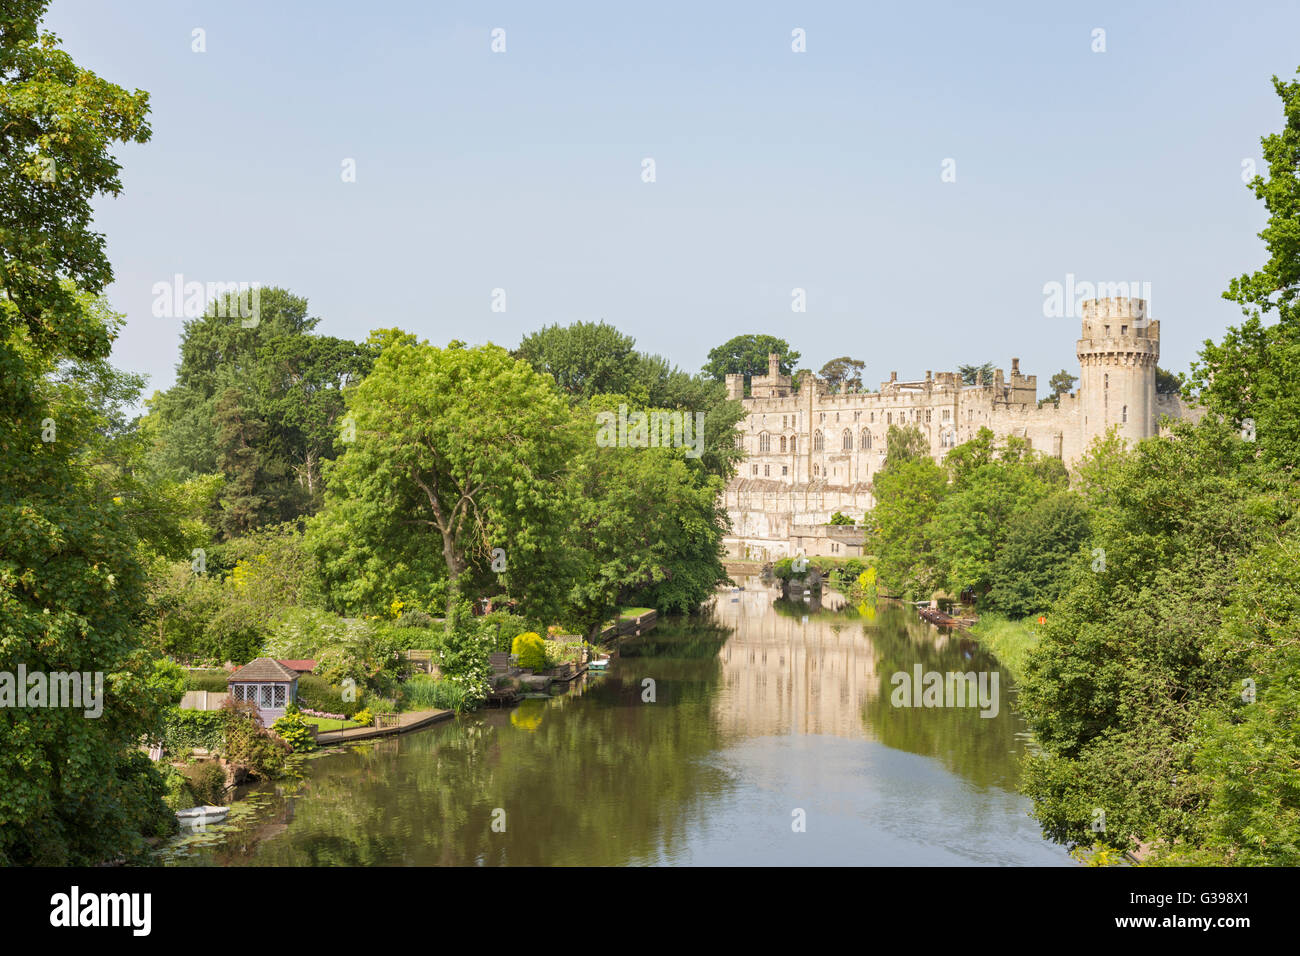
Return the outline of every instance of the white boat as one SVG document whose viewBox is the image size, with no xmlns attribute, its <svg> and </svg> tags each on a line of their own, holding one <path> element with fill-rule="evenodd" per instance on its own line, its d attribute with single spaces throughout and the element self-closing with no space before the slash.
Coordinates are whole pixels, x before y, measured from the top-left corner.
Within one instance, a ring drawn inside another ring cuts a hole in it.
<svg viewBox="0 0 1300 956">
<path fill-rule="evenodd" d="M 175 812 L 181 823 L 192 826 L 200 826 L 220 822 L 225 819 L 229 812 L 229 806 L 218 806 L 207 805 L 203 806 L 190 808 Z"/>
<path fill-rule="evenodd" d="M 602 670 L 607 668 L 610 663 L 610 658 L 603 658 L 590 661 L 588 665 L 590 669 Z"/>
</svg>

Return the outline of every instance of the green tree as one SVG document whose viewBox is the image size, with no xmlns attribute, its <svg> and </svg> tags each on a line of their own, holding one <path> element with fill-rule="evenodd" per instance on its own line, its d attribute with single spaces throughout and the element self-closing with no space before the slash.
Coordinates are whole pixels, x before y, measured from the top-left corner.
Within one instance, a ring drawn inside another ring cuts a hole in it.
<svg viewBox="0 0 1300 956">
<path fill-rule="evenodd" d="M 989 577 L 990 587 L 986 597 L 987 606 L 1013 617 L 1020 617 L 1047 610 L 1061 594 L 1065 584 L 1065 569 L 1077 558 L 1088 533 L 1087 513 L 1081 498 L 1070 491 L 1056 491 L 1014 515 L 1009 521 L 1004 542 L 996 554 Z"/>
<path fill-rule="evenodd" d="M 551 376 L 564 394 L 579 398 L 588 398 L 599 393 L 624 393 L 631 388 L 641 370 L 639 356 L 635 349 L 635 340 L 602 321 L 598 323 L 580 322 L 564 327 L 557 324 L 546 327 L 523 338 L 515 354 L 529 363 L 537 372 Z"/>
<path fill-rule="evenodd" d="M 1092 843 L 1093 808 L 1105 810 L 1107 844 L 1122 850 L 1138 842 L 1197 843 L 1211 781 L 1194 772 L 1197 722 L 1209 711 L 1225 707 L 1238 691 L 1244 663 L 1242 646 L 1206 639 L 1223 625 L 1224 598 L 1235 590 L 1243 557 L 1295 513 L 1295 497 L 1283 478 L 1263 468 L 1235 428 L 1208 417 L 1198 425 L 1176 424 L 1170 437 L 1147 439 L 1126 455 L 1100 445 L 1083 471 L 1081 489 L 1090 503 L 1091 537 L 1082 558 L 1068 567 L 1065 592 L 1048 615 L 1040 645 L 1029 661 L 1019 700 L 1043 749 L 1028 764 L 1025 786 L 1046 833 L 1060 842 Z"/>
<path fill-rule="evenodd" d="M 112 488 L 86 460 L 97 456 L 106 416 L 57 382 L 61 364 L 106 360 L 115 331 L 97 310 L 87 307 L 83 293 L 98 294 L 113 279 L 102 236 L 91 230 L 91 200 L 120 192 L 119 168 L 109 149 L 114 143 L 147 141 L 147 94 L 128 92 L 75 65 L 53 35 L 39 30 L 44 0 L 13 0 L 0 17 L 0 245 L 0 481 L 0 671 L 103 673 L 103 713 L 93 720 L 74 707 L 0 708 L 0 781 L 0 864 L 90 864 L 143 850 L 143 835 L 165 832 L 164 784 L 137 745 L 157 733 L 173 692 L 140 642 L 137 622 L 145 604 L 137 535 L 110 495 Z"/>
<path fill-rule="evenodd" d="M 718 381 L 724 381 L 726 374 L 744 374 L 747 382 L 753 375 L 766 375 L 768 368 L 768 354 L 778 354 L 780 374 L 789 375 L 800 357 L 800 353 L 792 350 L 786 340 L 769 335 L 759 334 L 738 335 L 710 351 L 702 372 Z"/>
<path fill-rule="evenodd" d="M 1049 387 L 1052 395 L 1058 398 L 1063 394 L 1069 393 L 1073 389 L 1075 384 L 1078 380 L 1077 376 L 1072 375 L 1067 370 L 1063 369 L 1052 376 L 1049 382 Z"/>
<path fill-rule="evenodd" d="M 831 360 L 823 366 L 818 375 L 827 385 L 829 391 L 833 394 L 837 394 L 843 391 L 859 391 L 862 387 L 862 371 L 866 365 L 863 361 L 854 359 L 848 356 L 842 356 Z"/>
<path fill-rule="evenodd" d="M 1269 177 L 1257 176 L 1248 184 L 1257 198 L 1263 201 L 1270 217 L 1260 235 L 1270 255 L 1261 270 L 1233 279 L 1223 297 L 1239 303 L 1246 318 L 1239 327 L 1230 327 L 1220 343 L 1207 341 L 1192 368 L 1191 385 L 1196 397 L 1213 414 L 1223 415 L 1250 435 L 1262 456 L 1279 467 L 1294 469 L 1300 461 L 1300 163 L 1300 81 L 1283 82 L 1274 76 L 1273 85 L 1282 102 L 1285 121 L 1282 131 L 1260 139 Z M 1276 315 L 1274 324 L 1265 325 L 1264 317 Z"/>
<path fill-rule="evenodd" d="M 231 292 L 213 302 L 203 316 L 185 322 L 176 385 L 151 399 L 147 428 L 154 441 L 149 463 L 154 476 L 176 480 L 220 471 L 228 477 L 215 520 L 229 536 L 262 524 L 287 520 L 315 512 L 322 498 L 322 463 L 341 452 L 344 392 L 366 374 L 385 339 L 384 335 L 365 345 L 313 333 L 320 320 L 309 315 L 307 300 L 276 287 L 259 291 L 257 325 L 245 327 Z"/>
<path fill-rule="evenodd" d="M 326 469 L 327 505 L 312 523 L 313 541 L 332 592 L 341 579 L 372 575 L 416 589 L 416 593 L 359 593 L 355 585 L 332 597 L 343 606 L 361 599 L 384 604 L 397 595 L 417 607 L 431 599 L 430 576 L 446 581 L 445 599 L 453 609 L 461 587 L 484 587 L 496 577 L 490 568 L 495 547 L 506 550 L 505 580 L 520 599 L 544 602 L 554 597 L 547 579 L 556 561 L 563 520 L 557 487 L 567 456 L 569 409 L 550 380 L 496 346 L 448 349 L 402 342 L 385 347 L 369 376 L 348 397 L 348 415 L 355 420 L 356 436 L 343 455 Z"/>
<path fill-rule="evenodd" d="M 564 551 L 576 561 L 566 603 L 565 620 L 592 641 L 620 604 L 636 603 L 654 607 L 663 613 L 693 613 L 727 576 L 721 562 L 725 515 L 718 506 L 724 483 L 717 475 L 699 481 L 688 466 L 683 449 L 664 447 L 603 447 L 595 442 L 591 429 L 595 414 L 626 402 L 625 396 L 600 396 L 579 412 L 579 439 L 568 477 L 568 496 L 574 512 L 567 524 Z"/>
<path fill-rule="evenodd" d="M 984 384 L 991 384 L 994 376 L 994 363 L 986 362 L 980 365 L 966 364 L 958 365 L 958 371 L 966 385 L 975 385 L 977 376 L 981 376 Z"/>
<path fill-rule="evenodd" d="M 1167 395 L 1180 393 L 1183 387 L 1184 379 L 1183 375 L 1157 367 L 1155 372 L 1156 388 L 1157 393 Z"/>
<path fill-rule="evenodd" d="M 969 586 L 982 596 L 993 586 L 994 564 L 1014 519 L 1052 492 L 1066 488 L 1067 474 L 1061 461 L 1031 451 L 1023 440 L 1012 436 L 999 441 L 988 428 L 981 428 L 976 438 L 950 451 L 945 462 L 952 477 L 951 488 L 936 509 L 929 532 L 939 571 L 947 588 L 956 594 Z"/>
<path fill-rule="evenodd" d="M 904 595 L 928 594 L 938 582 L 933 542 L 928 533 L 928 526 L 948 489 L 948 475 L 924 450 L 924 436 L 917 427 L 890 425 L 887 434 L 889 453 L 885 464 L 874 478 L 876 505 L 871 513 L 873 534 L 881 580 L 891 592 Z"/>
</svg>

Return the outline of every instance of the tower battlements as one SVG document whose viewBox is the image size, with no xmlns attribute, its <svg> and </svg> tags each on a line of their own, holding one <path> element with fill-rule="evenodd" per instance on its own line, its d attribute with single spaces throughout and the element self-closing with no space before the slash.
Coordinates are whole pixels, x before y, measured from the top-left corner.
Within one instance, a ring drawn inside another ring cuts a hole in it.
<svg viewBox="0 0 1300 956">
<path fill-rule="evenodd" d="M 1124 318 L 1143 323 L 1147 319 L 1148 303 L 1142 298 L 1116 297 L 1114 298 L 1091 299 L 1082 302 L 1082 317 L 1084 321 L 1107 318 L 1120 319 Z"/>
</svg>

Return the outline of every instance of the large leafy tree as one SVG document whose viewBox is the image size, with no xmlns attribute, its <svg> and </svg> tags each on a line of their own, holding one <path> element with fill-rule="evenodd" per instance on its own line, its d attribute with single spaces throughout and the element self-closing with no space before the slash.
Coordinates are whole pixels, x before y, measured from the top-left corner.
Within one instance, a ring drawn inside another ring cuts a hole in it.
<svg viewBox="0 0 1300 956">
<path fill-rule="evenodd" d="M 831 360 L 824 365 L 818 374 L 821 379 L 826 383 L 830 393 L 837 394 L 842 391 L 857 391 L 862 389 L 862 372 L 865 367 L 865 362 L 847 356 L 843 356 Z"/>
<path fill-rule="evenodd" d="M 1284 125 L 1281 131 L 1260 139 L 1269 176 L 1257 176 L 1248 184 L 1270 215 L 1261 236 L 1270 257 L 1260 270 L 1233 279 L 1223 297 L 1239 303 L 1246 318 L 1240 326 L 1229 328 L 1221 343 L 1205 342 L 1199 361 L 1193 364 L 1190 388 L 1210 412 L 1224 416 L 1250 434 L 1263 457 L 1278 466 L 1294 470 L 1300 462 L 1300 80 L 1285 82 L 1273 76 L 1274 87 L 1283 104 Z"/>
<path fill-rule="evenodd" d="M 94 719 L 71 707 L 0 708 L 0 863 L 91 863 L 142 849 L 141 836 L 162 826 L 161 782 L 137 747 L 156 731 L 170 691 L 158 682 L 152 659 L 140 646 L 137 622 L 145 601 L 136 533 L 113 500 L 112 488 L 86 460 L 108 422 L 93 394 L 58 385 L 60 367 L 106 360 L 114 330 L 80 293 L 99 293 L 112 278 L 102 236 L 91 230 L 91 199 L 120 191 L 119 167 L 109 150 L 115 142 L 147 141 L 147 93 L 126 91 L 75 65 L 53 35 L 39 31 L 45 0 L 11 0 L 0 13 L 0 377 L 6 384 L 0 391 L 0 671 L 97 672 L 104 674 L 103 713 Z"/>
<path fill-rule="evenodd" d="M 601 392 L 620 393 L 628 392 L 638 377 L 640 362 L 634 339 L 606 323 L 577 322 L 566 327 L 552 325 L 525 336 L 515 354 L 529 363 L 537 371 L 551 376 L 565 394 L 578 398 L 588 398 Z"/>
<path fill-rule="evenodd" d="M 790 375 L 800 357 L 800 353 L 791 349 L 787 340 L 765 334 L 746 334 L 737 336 L 710 351 L 703 372 L 721 383 L 727 374 L 743 374 L 747 380 L 753 376 L 767 374 L 769 353 L 779 356 L 779 369 L 782 374 Z"/>
<path fill-rule="evenodd" d="M 975 385 L 978 377 L 982 378 L 983 384 L 991 384 L 995 371 L 993 362 L 987 362 L 980 364 L 962 364 L 958 366 L 958 371 L 965 385 Z"/>
<path fill-rule="evenodd" d="M 989 577 L 991 585 L 985 599 L 989 607 L 1016 618 L 1047 610 L 1062 593 L 1065 582 L 1063 571 L 1074 560 L 1088 535 L 1087 513 L 1081 498 L 1071 491 L 1057 491 L 1012 516 L 1008 524 L 1004 542 L 994 559 Z"/>
<path fill-rule="evenodd" d="M 1020 700 L 1043 750 L 1029 761 L 1025 786 L 1046 833 L 1061 842 L 1093 843 L 1095 809 L 1104 811 L 1106 829 L 1099 841 L 1127 850 L 1140 842 L 1197 845 L 1211 779 L 1195 772 L 1198 721 L 1232 707 L 1240 692 L 1247 644 L 1215 638 L 1223 626 L 1225 599 L 1238 592 L 1242 564 L 1259 542 L 1267 541 L 1295 515 L 1295 496 L 1286 479 L 1255 461 L 1254 450 L 1233 427 L 1208 416 L 1199 425 L 1179 424 L 1170 438 L 1148 438 L 1127 454 L 1111 443 L 1091 457 L 1080 479 L 1090 504 L 1091 539 L 1069 567 L 1066 592 L 1049 613 L 1040 647 L 1030 658 Z"/>
<path fill-rule="evenodd" d="M 982 427 L 975 438 L 950 452 L 945 462 L 952 477 L 950 489 L 934 513 L 930 536 L 935 540 L 941 574 L 948 589 L 955 593 L 969 587 L 982 596 L 994 585 L 995 562 L 1014 519 L 1051 493 L 1065 489 L 1067 482 L 1066 470 L 1060 461 L 1031 451 L 1022 439 L 1011 437 L 998 441 L 990 430 Z"/>
<path fill-rule="evenodd" d="M 339 454 L 345 391 L 367 373 L 382 343 L 358 343 L 314 333 L 319 319 L 309 315 L 307 300 L 279 288 L 259 290 L 257 323 L 244 323 L 231 292 L 212 304 L 203 316 L 185 322 L 176 385 L 151 399 L 148 429 L 154 440 L 150 465 L 157 476 L 176 480 L 219 471 L 228 478 L 215 519 L 227 534 L 238 534 L 267 522 L 289 520 L 316 511 L 322 496 L 322 463 Z"/>
<path fill-rule="evenodd" d="M 729 481 L 744 453 L 736 446 L 734 426 L 745 416 L 741 404 L 727 399 L 725 387 L 719 381 L 682 371 L 663 356 L 634 351 L 635 341 L 606 323 L 578 323 L 565 327 L 554 325 L 524 337 L 515 355 L 526 360 L 539 372 L 550 376 L 574 404 L 603 394 L 624 395 L 630 404 L 691 414 L 703 414 L 704 454 L 688 461 L 688 468 L 701 476 L 713 475 Z"/>
<path fill-rule="evenodd" d="M 948 475 L 924 450 L 926 440 L 918 427 L 891 425 L 887 433 L 888 453 L 886 463 L 873 480 L 876 504 L 871 514 L 880 579 L 895 594 L 929 596 L 929 592 L 939 581 L 934 543 L 926 531 L 948 489 Z"/>
<path fill-rule="evenodd" d="M 643 603 L 665 613 L 692 613 L 727 576 L 721 562 L 725 517 L 718 504 L 724 483 L 717 475 L 701 479 L 688 465 L 685 449 L 669 447 L 605 447 L 595 441 L 594 423 L 597 412 L 615 410 L 631 401 L 627 396 L 601 396 L 575 410 L 577 440 L 566 483 L 572 518 L 567 522 L 564 550 L 575 562 L 565 608 L 565 620 L 593 640 L 620 603 Z"/>
<path fill-rule="evenodd" d="M 372 372 L 349 396 L 348 410 L 357 432 L 343 455 L 327 469 L 327 505 L 312 523 L 311 535 L 336 605 L 358 609 L 398 597 L 418 605 L 444 598 L 455 612 L 459 593 L 490 586 L 494 548 L 506 550 L 505 579 L 512 595 L 537 606 L 556 601 L 551 578 L 564 557 L 559 545 L 564 519 L 559 479 L 568 456 L 569 408 L 550 380 L 496 346 L 446 348 L 395 341 L 384 348 Z"/>
</svg>

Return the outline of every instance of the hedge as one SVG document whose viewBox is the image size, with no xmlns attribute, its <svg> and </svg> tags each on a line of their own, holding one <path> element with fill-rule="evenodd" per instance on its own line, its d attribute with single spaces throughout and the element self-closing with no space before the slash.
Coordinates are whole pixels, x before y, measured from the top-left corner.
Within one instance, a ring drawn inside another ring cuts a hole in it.
<svg viewBox="0 0 1300 956">
<path fill-rule="evenodd" d="M 300 677 L 298 681 L 298 702 L 300 706 L 325 713 L 341 714 L 350 717 L 361 709 L 362 703 L 360 699 L 344 701 L 342 688 L 332 685 L 319 676 L 307 674 Z M 361 698 L 359 691 L 355 696 Z"/>
<path fill-rule="evenodd" d="M 227 671 L 220 669 L 206 669 L 204 670 L 186 670 L 185 675 L 185 690 L 190 691 L 227 692 Z"/>
<path fill-rule="evenodd" d="M 165 714 L 163 724 L 163 747 L 169 754 L 202 747 L 211 751 L 220 750 L 224 743 L 224 717 L 221 711 L 200 711 L 172 708 Z"/>
</svg>

